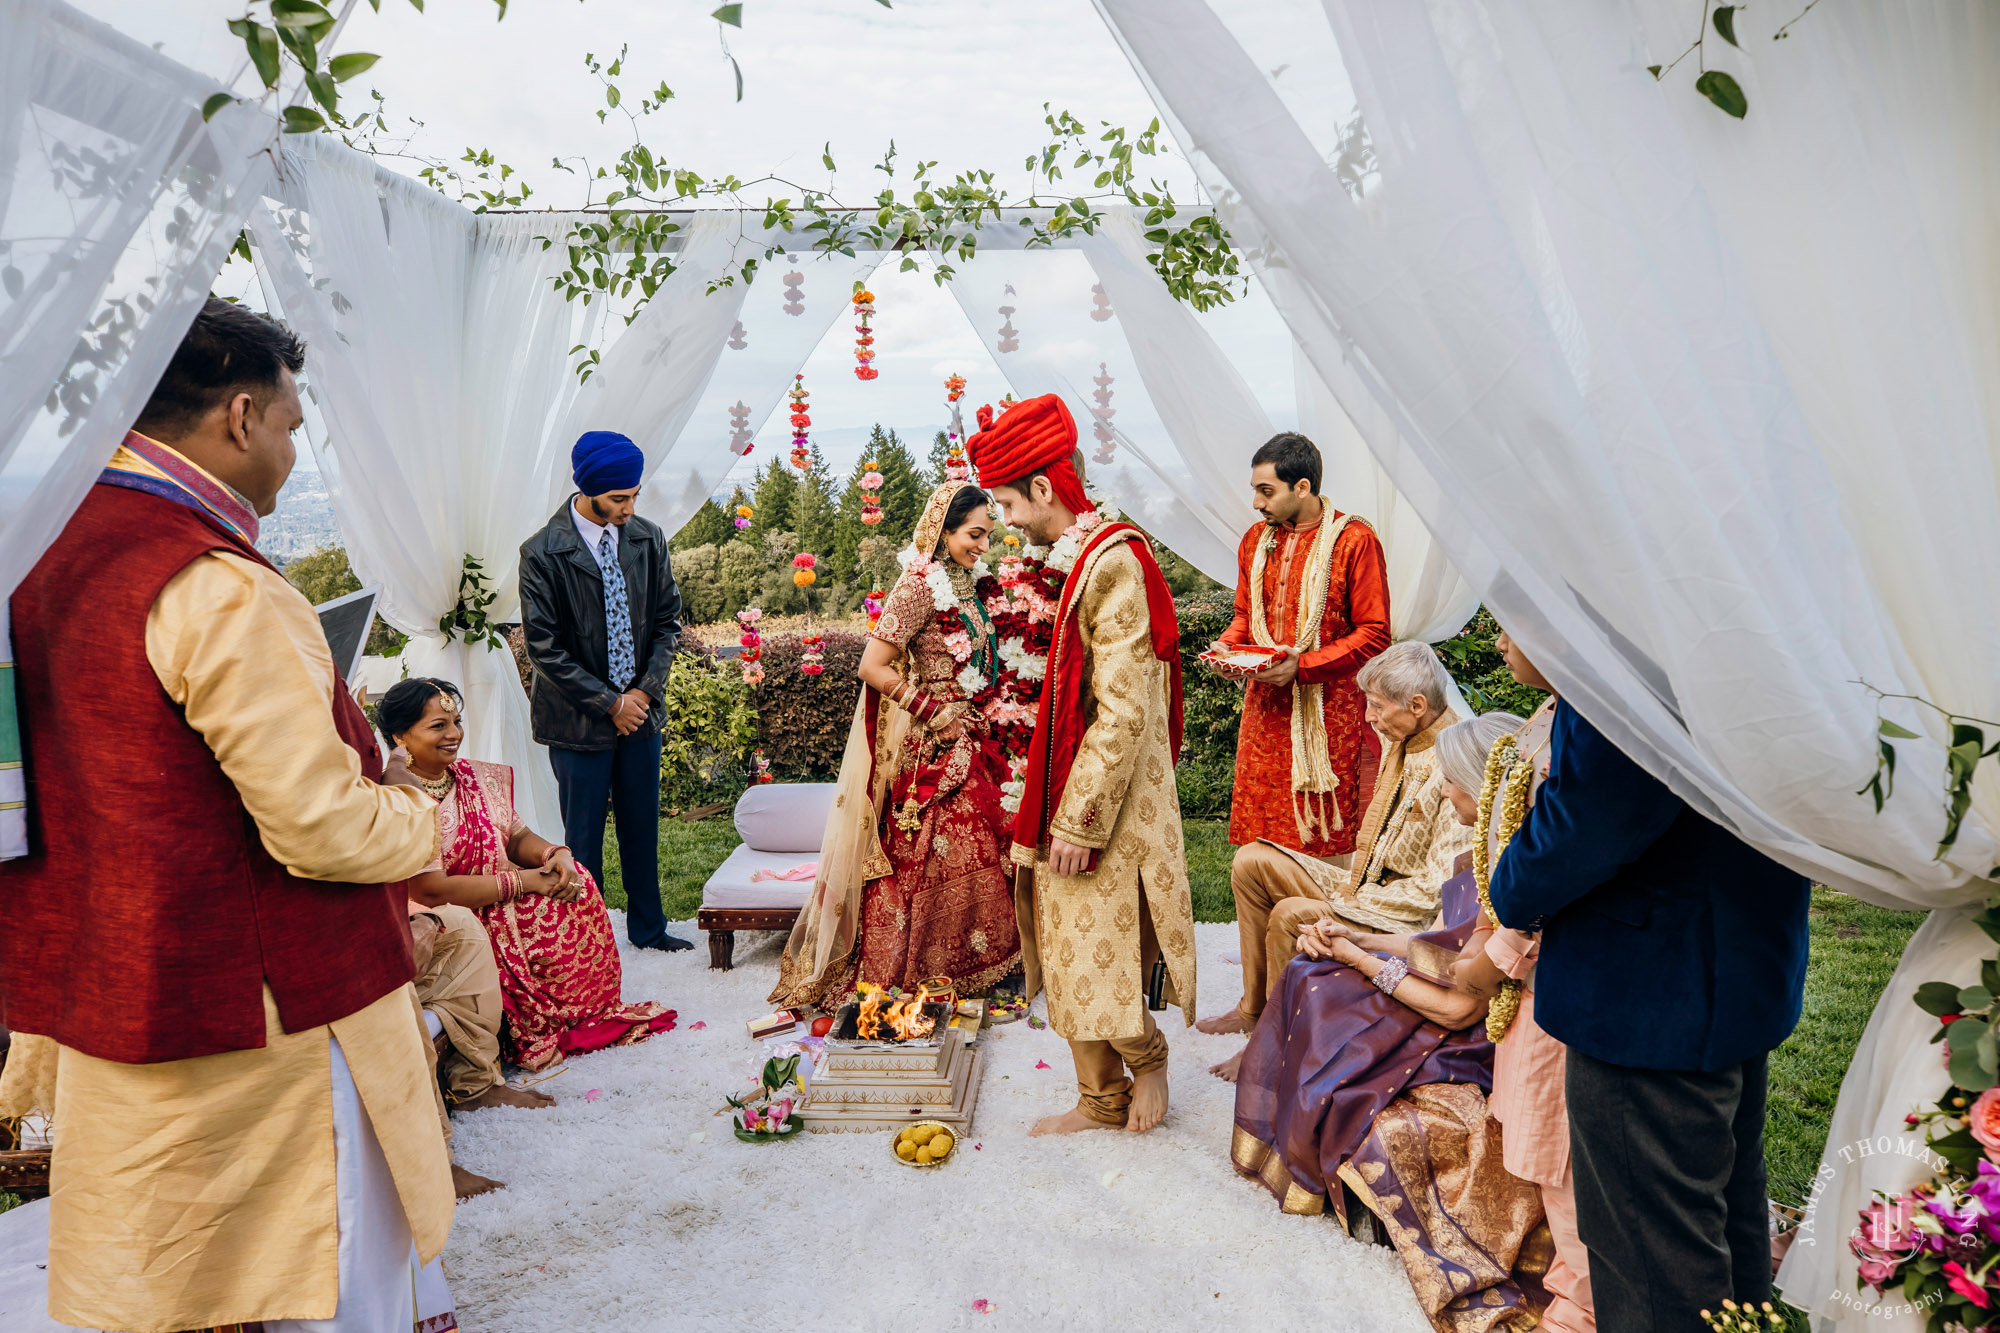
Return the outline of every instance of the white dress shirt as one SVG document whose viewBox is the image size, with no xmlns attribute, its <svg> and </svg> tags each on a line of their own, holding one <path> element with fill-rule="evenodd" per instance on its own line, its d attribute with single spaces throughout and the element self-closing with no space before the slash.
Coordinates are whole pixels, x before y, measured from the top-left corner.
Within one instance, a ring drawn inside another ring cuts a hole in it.
<svg viewBox="0 0 2000 1333">
<path fill-rule="evenodd" d="M 598 554 L 600 541 L 608 534 L 612 544 L 610 553 L 613 558 L 617 556 L 619 531 L 617 527 L 595 523 L 582 514 L 573 500 L 568 508 L 578 534 L 595 558 Z"/>
</svg>

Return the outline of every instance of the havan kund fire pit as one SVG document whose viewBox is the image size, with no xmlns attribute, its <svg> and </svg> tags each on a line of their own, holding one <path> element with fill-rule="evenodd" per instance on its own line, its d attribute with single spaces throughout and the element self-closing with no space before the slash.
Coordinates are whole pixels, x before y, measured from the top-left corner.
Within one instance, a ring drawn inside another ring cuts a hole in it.
<svg viewBox="0 0 2000 1333">
<path fill-rule="evenodd" d="M 827 1036 L 801 1115 L 812 1132 L 845 1132 L 906 1127 L 921 1120 L 939 1123 L 957 1134 L 969 1125 L 976 1099 L 982 1052 L 976 1041 L 983 1012 L 954 1020 L 954 1006 L 922 988 L 912 996 L 892 996 L 879 992 L 841 1007 Z"/>
</svg>

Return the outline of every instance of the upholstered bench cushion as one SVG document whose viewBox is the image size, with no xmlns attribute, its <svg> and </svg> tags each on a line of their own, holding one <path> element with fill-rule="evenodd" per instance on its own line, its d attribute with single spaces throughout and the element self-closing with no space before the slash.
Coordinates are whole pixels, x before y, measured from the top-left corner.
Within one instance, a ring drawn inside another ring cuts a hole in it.
<svg viewBox="0 0 2000 1333">
<path fill-rule="evenodd" d="M 794 860 L 813 860 L 819 849 L 837 788 L 832 783 L 784 784 L 773 783 L 750 787 L 735 805 L 734 822 L 745 847 L 760 852 L 806 854 Z"/>
<path fill-rule="evenodd" d="M 703 891 L 702 907 L 750 909 L 775 908 L 798 909 L 806 905 L 813 886 L 810 880 L 792 881 L 767 879 L 753 882 L 752 876 L 756 871 L 783 872 L 813 861 L 815 854 L 810 851 L 773 852 L 755 850 L 746 844 L 737 847 L 707 881 Z"/>
</svg>

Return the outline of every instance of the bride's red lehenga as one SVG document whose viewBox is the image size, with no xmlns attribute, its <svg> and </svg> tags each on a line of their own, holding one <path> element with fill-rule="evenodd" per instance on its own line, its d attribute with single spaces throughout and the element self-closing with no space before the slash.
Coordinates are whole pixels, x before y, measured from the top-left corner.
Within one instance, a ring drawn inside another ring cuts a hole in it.
<svg viewBox="0 0 2000 1333">
<path fill-rule="evenodd" d="M 891 873 L 869 883 L 862 898 L 860 946 L 844 976 L 836 976 L 837 993 L 853 990 L 858 981 L 910 990 L 932 978 L 948 978 L 961 993 L 983 991 L 1019 967 L 1020 948 L 1005 841 L 1011 821 L 1000 805 L 1007 761 L 998 741 L 978 716 L 967 716 L 965 732 L 954 742 L 939 742 L 926 730 L 914 728 L 903 744 L 896 777 L 890 783 L 882 838 Z M 965 697 L 956 679 L 962 665 L 949 653 L 928 586 L 905 574 L 893 590 L 872 636 L 905 650 L 915 683 L 949 703 Z"/>
<path fill-rule="evenodd" d="M 1009 758 L 992 724 L 969 707 L 958 737 L 944 741 L 871 688 L 864 687 L 843 762 L 836 807 L 829 821 L 813 895 L 787 944 L 772 1002 L 832 1011 L 862 982 L 911 991 L 924 981 L 945 978 L 961 993 L 980 993 L 1019 969 L 1021 954 L 1009 859 L 1011 816 L 1001 805 Z M 945 568 L 928 582 L 923 561 L 898 579 L 871 636 L 903 651 L 903 677 L 938 698 L 941 713 L 969 700 L 964 675 L 991 682 L 1000 671 L 996 635 L 968 571 Z M 932 496 L 915 538 L 919 551 L 935 548 L 944 511 L 957 486 L 948 484 Z M 951 609 L 940 608 L 932 585 L 949 578 L 958 599 Z"/>
</svg>

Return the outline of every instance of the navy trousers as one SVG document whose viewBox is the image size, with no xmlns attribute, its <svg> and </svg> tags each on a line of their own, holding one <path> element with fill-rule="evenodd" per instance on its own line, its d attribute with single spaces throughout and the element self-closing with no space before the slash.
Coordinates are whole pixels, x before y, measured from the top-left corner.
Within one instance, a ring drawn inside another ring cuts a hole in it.
<svg viewBox="0 0 2000 1333">
<path fill-rule="evenodd" d="M 604 841 L 607 807 L 615 820 L 623 884 L 627 897 L 627 936 L 633 944 L 642 947 L 658 945 L 667 935 L 658 879 L 658 831 L 662 738 L 658 731 L 652 729 L 620 738 L 615 748 L 597 752 L 551 748 L 549 753 L 559 788 L 565 838 L 576 861 L 585 866 L 602 887 Z"/>
</svg>

